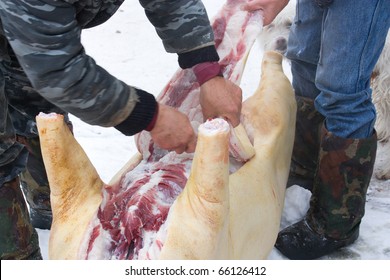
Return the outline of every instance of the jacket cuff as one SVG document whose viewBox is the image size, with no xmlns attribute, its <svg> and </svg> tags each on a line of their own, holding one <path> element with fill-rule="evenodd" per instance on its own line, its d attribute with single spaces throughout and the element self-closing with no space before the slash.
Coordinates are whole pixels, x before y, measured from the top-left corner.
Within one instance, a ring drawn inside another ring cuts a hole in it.
<svg viewBox="0 0 390 280">
<path fill-rule="evenodd" d="M 192 67 L 197 64 L 205 62 L 215 62 L 219 61 L 219 56 L 214 45 L 210 46 L 194 50 L 192 51 L 179 54 L 178 55 L 179 66 L 183 69 L 191 68 Z"/>
<path fill-rule="evenodd" d="M 158 108 L 157 101 L 153 95 L 142 90 L 137 89 L 137 93 L 139 97 L 139 100 L 130 115 L 121 123 L 114 127 L 128 137 L 138 133 L 147 128 L 154 127 L 155 122 L 157 118 Z"/>
</svg>

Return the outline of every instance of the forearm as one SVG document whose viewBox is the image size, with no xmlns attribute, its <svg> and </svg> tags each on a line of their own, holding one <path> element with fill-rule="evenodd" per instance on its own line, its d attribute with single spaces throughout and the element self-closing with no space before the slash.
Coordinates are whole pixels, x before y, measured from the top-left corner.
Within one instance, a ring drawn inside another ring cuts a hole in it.
<svg viewBox="0 0 390 280">
<path fill-rule="evenodd" d="M 167 52 L 177 53 L 179 57 L 179 65 L 183 68 L 189 68 L 199 63 L 213 61 L 218 61 L 219 57 L 214 46 L 214 36 L 207 13 L 202 1 L 196 0 L 189 1 L 187 0 L 140 0 L 141 5 L 144 7 L 146 15 L 155 28 L 162 41 Z"/>
</svg>

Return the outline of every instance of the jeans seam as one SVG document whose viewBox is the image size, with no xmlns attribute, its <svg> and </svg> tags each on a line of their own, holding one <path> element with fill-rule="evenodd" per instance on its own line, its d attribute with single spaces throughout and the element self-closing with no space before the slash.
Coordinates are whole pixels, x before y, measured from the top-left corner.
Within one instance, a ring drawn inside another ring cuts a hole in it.
<svg viewBox="0 0 390 280">
<path fill-rule="evenodd" d="M 371 21 L 368 33 L 366 39 L 365 37 L 365 42 L 364 47 L 362 51 L 361 56 L 359 60 L 359 72 L 357 76 L 356 86 L 357 84 L 356 92 L 359 92 L 365 90 L 365 84 L 359 83 L 360 80 L 362 80 L 364 71 L 364 67 L 365 63 L 364 58 L 365 57 L 368 50 L 368 43 L 371 36 L 372 38 L 373 30 L 373 24 L 378 16 L 378 10 L 379 2 L 382 0 L 378 0 L 380 1 L 377 1 L 373 15 L 371 19 Z"/>
</svg>

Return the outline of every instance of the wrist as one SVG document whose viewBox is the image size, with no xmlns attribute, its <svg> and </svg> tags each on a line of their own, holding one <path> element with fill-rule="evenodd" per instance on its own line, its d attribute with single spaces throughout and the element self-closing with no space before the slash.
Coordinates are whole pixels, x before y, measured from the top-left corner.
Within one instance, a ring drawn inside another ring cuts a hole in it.
<svg viewBox="0 0 390 280">
<path fill-rule="evenodd" d="M 159 105 L 160 104 L 156 103 L 156 106 L 154 114 L 152 119 L 148 126 L 147 126 L 145 130 L 150 132 L 155 126 L 157 120 L 159 109 Z"/>
<path fill-rule="evenodd" d="M 204 62 L 198 64 L 193 67 L 192 68 L 198 82 L 200 86 L 202 85 L 209 80 L 217 76 L 219 76 L 223 77 L 222 72 L 221 65 L 217 62 Z"/>
</svg>

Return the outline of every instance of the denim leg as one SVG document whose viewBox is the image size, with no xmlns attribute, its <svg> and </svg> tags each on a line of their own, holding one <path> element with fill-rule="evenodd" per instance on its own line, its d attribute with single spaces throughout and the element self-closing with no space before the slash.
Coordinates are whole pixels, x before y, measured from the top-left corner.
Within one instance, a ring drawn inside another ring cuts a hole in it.
<svg viewBox="0 0 390 280">
<path fill-rule="evenodd" d="M 311 0 L 298 0 L 297 2 L 295 19 L 291 27 L 286 55 L 291 60 L 292 82 L 296 95 L 306 97 L 314 100 L 318 96 L 319 91 L 315 84 L 315 79 L 319 57 L 321 44 L 321 29 L 324 10 L 319 8 L 315 1 Z"/>
<path fill-rule="evenodd" d="M 301 0 L 298 4 L 297 17 L 296 22 L 293 26 L 289 41 L 288 56 L 292 60 L 293 84 L 298 95 L 314 98 L 317 110 L 324 115 L 327 129 L 339 137 L 348 138 L 366 138 L 372 134 L 376 115 L 371 99 L 370 77 L 373 69 L 383 47 L 389 27 L 390 0 L 376 0 L 336 1 L 327 9 L 318 8 L 312 0 Z M 311 84 L 314 78 L 315 87 Z"/>
<path fill-rule="evenodd" d="M 375 108 L 371 99 L 372 91 L 370 87 L 370 78 L 375 65 L 383 48 L 389 27 L 390 21 L 390 0 L 356 0 L 354 1 L 335 1 L 329 8 L 323 26 L 321 57 L 317 69 L 316 84 L 321 92 L 315 101 L 318 111 L 326 117 L 326 127 L 337 136 L 347 138 L 365 138 L 372 135 L 376 116 Z"/>
</svg>

